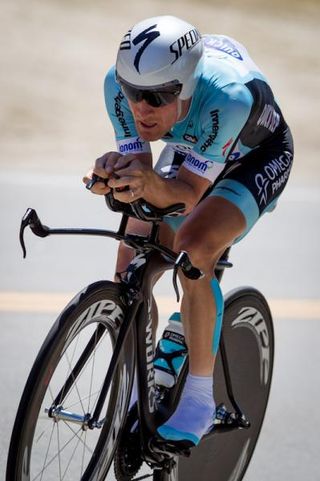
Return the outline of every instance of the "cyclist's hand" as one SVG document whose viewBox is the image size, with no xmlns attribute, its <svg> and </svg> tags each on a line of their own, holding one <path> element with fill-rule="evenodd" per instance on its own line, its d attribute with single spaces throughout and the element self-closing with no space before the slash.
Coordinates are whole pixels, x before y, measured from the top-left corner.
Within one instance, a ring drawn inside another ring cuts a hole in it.
<svg viewBox="0 0 320 481">
<path fill-rule="evenodd" d="M 89 190 L 93 193 L 99 195 L 105 195 L 110 191 L 110 187 L 108 187 L 107 182 L 107 178 L 103 178 L 99 177 L 95 174 L 93 169 L 91 169 L 82 179 L 88 190 Z"/>
<path fill-rule="evenodd" d="M 140 161 L 134 154 L 128 154 L 117 161 L 114 166 L 114 174 L 110 179 L 108 183 L 109 186 L 115 190 L 113 194 L 116 199 L 122 202 L 132 202 L 142 197 L 147 183 L 150 182 L 150 177 L 153 173 L 153 169 L 145 163 Z"/>
<path fill-rule="evenodd" d="M 96 159 L 94 167 L 83 177 L 83 181 L 87 186 L 92 179 L 92 176 L 95 175 L 103 179 L 109 179 L 113 175 L 114 171 L 114 166 L 122 155 L 117 152 L 109 152 Z M 108 187 L 107 182 L 97 181 L 90 189 L 92 193 L 100 195 L 105 195 L 110 191 L 110 187 Z"/>
</svg>

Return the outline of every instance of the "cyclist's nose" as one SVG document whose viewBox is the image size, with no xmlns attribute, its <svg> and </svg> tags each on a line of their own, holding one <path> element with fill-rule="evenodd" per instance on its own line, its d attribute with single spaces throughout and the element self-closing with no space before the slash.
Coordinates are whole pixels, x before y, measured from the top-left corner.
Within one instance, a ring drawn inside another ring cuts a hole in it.
<svg viewBox="0 0 320 481">
<path fill-rule="evenodd" d="M 153 107 L 150 105 L 148 103 L 144 98 L 142 101 L 136 103 L 135 106 L 135 110 L 139 115 L 140 116 L 145 116 L 154 112 L 154 107 Z"/>
</svg>

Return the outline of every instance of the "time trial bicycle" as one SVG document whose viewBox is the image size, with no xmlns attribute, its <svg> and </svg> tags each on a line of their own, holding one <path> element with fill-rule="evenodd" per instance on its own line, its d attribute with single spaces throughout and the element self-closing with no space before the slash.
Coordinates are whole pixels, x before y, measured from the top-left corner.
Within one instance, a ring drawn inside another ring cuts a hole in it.
<svg viewBox="0 0 320 481">
<path fill-rule="evenodd" d="M 87 286 L 72 299 L 58 317 L 44 341 L 27 380 L 18 409 L 12 433 L 7 462 L 6 481 L 99 481 L 116 479 L 120 481 L 142 480 L 149 477 L 157 481 L 239 481 L 243 479 L 256 445 L 262 425 L 268 401 L 273 370 L 274 340 L 272 316 L 266 298 L 253 287 L 238 287 L 226 295 L 222 334 L 214 375 L 214 391 L 217 407 L 211 430 L 194 449 L 178 451 L 173 445 L 159 446 L 154 435 L 156 428 L 170 416 L 178 403 L 188 368 L 188 361 L 184 366 L 174 387 L 167 389 L 155 385 L 153 361 L 155 344 L 155 334 L 152 328 L 152 300 L 154 283 L 161 273 L 173 269 L 173 281 L 177 297 L 179 293 L 177 278 L 178 270 L 190 278 L 197 279 L 202 273 L 191 263 L 187 253 L 177 254 L 159 243 L 159 227 L 164 216 L 176 215 L 185 209 L 182 203 L 161 210 L 142 200 L 127 204 L 116 201 L 111 192 L 105 196 L 109 209 L 123 213 L 117 232 L 101 229 L 73 228 L 50 228 L 42 224 L 35 210 L 29 208 L 21 221 L 20 240 L 25 255 L 24 230 L 29 226 L 34 234 L 41 237 L 66 234 L 102 236 L 122 241 L 135 250 L 135 255 L 124 276 L 117 282 L 102 280 Z M 150 235 L 145 236 L 125 233 L 129 217 L 134 217 L 151 223 Z M 215 274 L 220 282 L 225 268 L 233 266 L 228 259 L 230 248 L 225 251 L 216 267 Z M 136 375 L 138 399 L 129 409 L 132 387 Z"/>
</svg>

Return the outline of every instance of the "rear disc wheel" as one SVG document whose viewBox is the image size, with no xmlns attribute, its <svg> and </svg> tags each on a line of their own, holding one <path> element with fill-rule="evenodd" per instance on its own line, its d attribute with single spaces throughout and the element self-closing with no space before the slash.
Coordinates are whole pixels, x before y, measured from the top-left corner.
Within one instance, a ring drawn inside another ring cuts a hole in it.
<svg viewBox="0 0 320 481">
<path fill-rule="evenodd" d="M 251 425 L 248 429 L 238 429 L 221 433 L 216 432 L 204 438 L 198 447 L 191 449 L 192 453 L 189 458 L 179 457 L 177 481 L 242 481 L 255 448 L 259 436 L 268 402 L 272 376 L 274 353 L 274 335 L 272 317 L 267 301 L 261 293 L 250 286 L 236 289 L 228 294 L 225 299 L 225 307 L 223 325 L 223 340 L 230 371 L 232 386 L 235 398 Z M 214 390 L 216 405 L 225 405 L 228 412 L 235 412 L 228 397 L 220 350 L 217 359 L 214 375 Z"/>
</svg>

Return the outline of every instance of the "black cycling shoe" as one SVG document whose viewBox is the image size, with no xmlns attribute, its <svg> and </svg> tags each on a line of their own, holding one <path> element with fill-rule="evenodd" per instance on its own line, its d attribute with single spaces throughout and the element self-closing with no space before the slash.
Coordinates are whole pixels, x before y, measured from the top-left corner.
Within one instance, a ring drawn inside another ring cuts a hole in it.
<svg viewBox="0 0 320 481">
<path fill-rule="evenodd" d="M 166 454 L 189 457 L 191 454 L 191 448 L 195 447 L 194 443 L 188 440 L 177 440 L 173 441 L 162 438 L 158 433 L 150 440 L 150 449 L 156 453 Z"/>
</svg>

